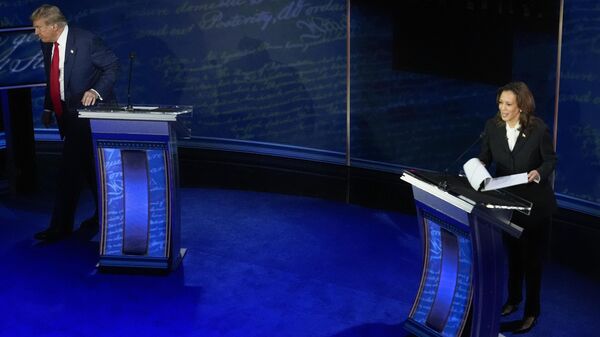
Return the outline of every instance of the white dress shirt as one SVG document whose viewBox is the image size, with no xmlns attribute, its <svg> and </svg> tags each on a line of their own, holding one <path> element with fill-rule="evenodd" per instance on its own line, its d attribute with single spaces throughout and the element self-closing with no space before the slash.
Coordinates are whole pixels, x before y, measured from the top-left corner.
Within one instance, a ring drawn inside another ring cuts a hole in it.
<svg viewBox="0 0 600 337">
<path fill-rule="evenodd" d="M 66 47 L 68 32 L 68 25 L 65 26 L 59 37 L 57 41 L 58 45 L 59 53 L 59 76 L 60 90 L 61 100 L 65 102 L 64 81 L 64 67 L 66 51 Z M 54 46 L 52 49 L 52 59 L 54 56 Z"/>
<path fill-rule="evenodd" d="M 64 78 L 64 71 L 65 57 L 67 52 L 66 49 L 67 38 L 69 30 L 68 24 L 67 26 L 66 24 L 57 41 L 59 45 L 59 76 L 60 88 L 61 100 L 65 102 Z M 94 88 L 89 89 L 94 92 L 98 98 L 98 99 L 102 100 L 102 98 L 98 92 Z M 54 46 L 52 49 L 52 57 L 54 57 Z M 73 54 L 74 50 L 69 50 L 69 53 Z"/>
<path fill-rule="evenodd" d="M 510 151 L 511 150 L 512 151 L 519 136 L 520 132 L 520 124 L 518 121 L 517 123 L 514 127 L 510 127 L 508 123 L 506 123 L 506 135 Z"/>
</svg>

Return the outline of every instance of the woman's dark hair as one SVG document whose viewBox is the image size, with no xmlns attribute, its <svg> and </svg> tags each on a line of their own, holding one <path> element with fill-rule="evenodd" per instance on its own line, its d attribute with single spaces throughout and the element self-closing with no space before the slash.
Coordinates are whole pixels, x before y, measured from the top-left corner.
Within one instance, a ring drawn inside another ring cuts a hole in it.
<svg viewBox="0 0 600 337">
<path fill-rule="evenodd" d="M 520 109 L 520 114 L 519 121 L 522 128 L 527 128 L 530 121 L 535 112 L 535 101 L 533 95 L 527 85 L 523 82 L 511 82 L 497 89 L 496 101 L 498 102 L 502 93 L 506 91 L 509 91 L 515 94 L 518 108 Z M 502 120 L 500 111 L 497 112 L 496 121 L 499 125 L 506 123 Z"/>
</svg>

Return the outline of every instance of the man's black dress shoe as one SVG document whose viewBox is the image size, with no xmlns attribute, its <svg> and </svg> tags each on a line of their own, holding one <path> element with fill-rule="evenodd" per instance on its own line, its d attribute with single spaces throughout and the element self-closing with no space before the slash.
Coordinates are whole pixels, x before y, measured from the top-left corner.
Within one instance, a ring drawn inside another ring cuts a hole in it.
<svg viewBox="0 0 600 337">
<path fill-rule="evenodd" d="M 83 221 L 79 227 L 76 231 L 75 234 L 78 239 L 86 240 L 90 240 L 98 233 L 99 227 L 98 221 L 96 217 L 92 217 Z"/>
<path fill-rule="evenodd" d="M 501 322 L 499 327 L 499 331 L 502 332 L 509 332 L 513 331 L 517 329 L 521 326 L 521 322 L 523 321 L 518 320 L 515 320 L 511 321 Z"/>
<path fill-rule="evenodd" d="M 34 234 L 34 238 L 37 240 L 44 241 L 57 241 L 68 237 L 71 233 L 70 231 L 64 230 L 59 230 L 54 228 L 50 228 L 43 231 Z"/>
<path fill-rule="evenodd" d="M 518 304 L 511 304 L 507 303 L 503 305 L 501 312 L 501 316 L 507 316 L 517 311 L 518 309 Z"/>
<path fill-rule="evenodd" d="M 524 334 L 530 331 L 537 323 L 537 316 L 529 316 L 527 317 L 526 317 L 522 320 L 520 325 L 514 330 L 513 329 L 513 334 Z"/>
<path fill-rule="evenodd" d="M 99 223 L 97 217 L 92 217 L 85 220 L 80 224 L 79 229 L 80 230 L 84 230 L 89 231 L 94 230 L 97 232 L 99 228 Z"/>
</svg>

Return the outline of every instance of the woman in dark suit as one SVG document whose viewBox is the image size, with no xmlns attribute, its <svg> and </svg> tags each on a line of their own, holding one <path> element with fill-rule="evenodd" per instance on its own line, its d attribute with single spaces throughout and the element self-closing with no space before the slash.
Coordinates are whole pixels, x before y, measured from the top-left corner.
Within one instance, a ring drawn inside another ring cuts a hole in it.
<svg viewBox="0 0 600 337">
<path fill-rule="evenodd" d="M 501 311 L 502 316 L 507 316 L 515 312 L 523 298 L 523 281 L 525 285 L 525 303 L 523 319 L 518 324 L 507 329 L 517 333 L 525 333 L 535 325 L 540 312 L 540 296 L 542 265 L 542 258 L 547 230 L 553 213 L 556 208 L 556 203 L 550 179 L 556 164 L 556 156 L 549 130 L 542 120 L 534 116 L 535 104 L 533 96 L 526 84 L 522 82 L 512 82 L 498 89 L 497 94 L 498 112 L 495 117 L 487 121 L 482 142 L 482 147 L 479 158 L 485 165 L 496 164 L 496 177 L 527 172 L 529 183 L 508 188 L 509 192 L 517 195 L 533 203 L 530 215 L 514 212 L 512 222 L 524 228 L 522 235 L 519 239 L 505 236 L 504 240 L 506 245 L 508 258 L 508 298 Z"/>
</svg>

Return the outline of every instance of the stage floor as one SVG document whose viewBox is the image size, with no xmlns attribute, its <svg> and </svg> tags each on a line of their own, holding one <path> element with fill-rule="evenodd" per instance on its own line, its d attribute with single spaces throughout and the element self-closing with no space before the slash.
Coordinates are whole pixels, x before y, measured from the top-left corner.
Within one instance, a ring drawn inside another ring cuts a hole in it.
<svg viewBox="0 0 600 337">
<path fill-rule="evenodd" d="M 47 193 L 15 198 L 0 196 L 0 258 L 4 271 L 0 283 L 1 313 L 0 336 L 248 336 L 349 337 L 368 336 L 397 337 L 408 336 L 401 326 L 409 311 L 420 280 L 421 245 L 415 216 L 306 197 L 235 190 L 186 188 L 181 190 L 182 246 L 188 249 L 181 267 L 167 276 L 99 273 L 95 268 L 98 258 L 98 237 L 88 241 L 72 238 L 52 244 L 38 244 L 31 236 L 48 225 L 53 197 Z M 598 281 L 576 273 L 566 267 L 549 261 L 544 274 L 542 316 L 530 336 L 597 336 L 600 329 L 599 315 L 600 289 Z M 84 194 L 83 204 L 78 213 L 78 221 L 85 219 L 91 210 L 90 197 Z"/>
</svg>

